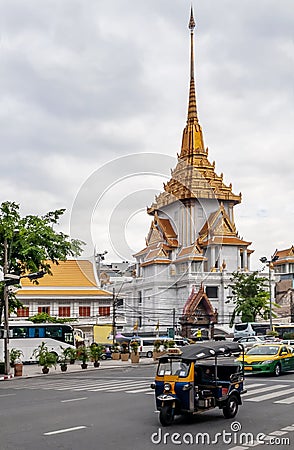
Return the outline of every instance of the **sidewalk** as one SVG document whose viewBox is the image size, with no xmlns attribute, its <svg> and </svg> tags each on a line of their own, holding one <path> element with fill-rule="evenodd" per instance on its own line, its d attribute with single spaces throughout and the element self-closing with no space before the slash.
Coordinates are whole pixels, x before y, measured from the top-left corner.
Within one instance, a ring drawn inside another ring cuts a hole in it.
<svg viewBox="0 0 294 450">
<path fill-rule="evenodd" d="M 62 372 L 59 364 L 54 368 L 50 368 L 49 374 L 45 375 L 42 372 L 42 367 L 35 364 L 23 364 L 23 377 L 15 377 L 20 379 L 41 376 L 46 376 L 70 373 L 75 372 L 80 372 L 84 371 L 81 367 L 81 362 L 77 362 L 74 364 L 67 364 L 67 372 Z M 132 367 L 137 367 L 149 365 L 154 365 L 157 363 L 151 358 L 141 358 L 140 363 L 131 363 L 131 361 L 125 361 L 117 360 L 119 361 L 110 360 L 100 361 L 100 365 L 99 368 L 95 368 L 92 363 L 88 363 L 88 368 L 84 370 L 97 370 L 121 368 Z M 10 375 L 0 375 L 0 381 L 5 381 L 14 378 L 13 371 L 12 367 Z"/>
</svg>

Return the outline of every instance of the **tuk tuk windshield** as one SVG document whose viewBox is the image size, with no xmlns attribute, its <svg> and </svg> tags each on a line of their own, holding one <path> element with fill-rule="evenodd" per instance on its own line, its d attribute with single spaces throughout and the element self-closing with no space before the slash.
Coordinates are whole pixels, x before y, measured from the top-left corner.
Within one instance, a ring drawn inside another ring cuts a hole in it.
<svg viewBox="0 0 294 450">
<path fill-rule="evenodd" d="M 190 363 L 184 362 L 180 360 L 175 360 L 169 359 L 171 360 L 165 360 L 159 363 L 158 370 L 157 372 L 158 376 L 171 375 L 175 375 L 181 377 L 187 377 L 189 372 L 190 367 Z"/>
</svg>

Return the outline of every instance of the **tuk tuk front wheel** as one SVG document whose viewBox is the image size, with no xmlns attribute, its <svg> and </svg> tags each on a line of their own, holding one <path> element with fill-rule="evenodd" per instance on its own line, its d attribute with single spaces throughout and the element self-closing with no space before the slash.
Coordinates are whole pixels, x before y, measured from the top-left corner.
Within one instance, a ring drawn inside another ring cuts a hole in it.
<svg viewBox="0 0 294 450">
<path fill-rule="evenodd" d="M 159 419 L 162 426 L 167 426 L 171 425 L 174 419 L 174 410 L 171 405 L 165 405 L 165 407 L 164 405 L 160 411 L 159 418 Z"/>
<path fill-rule="evenodd" d="M 231 395 L 233 396 L 230 396 L 225 407 L 223 409 L 223 414 L 225 418 L 231 418 L 235 417 L 238 411 L 238 400 L 236 396 L 235 395 Z"/>
</svg>

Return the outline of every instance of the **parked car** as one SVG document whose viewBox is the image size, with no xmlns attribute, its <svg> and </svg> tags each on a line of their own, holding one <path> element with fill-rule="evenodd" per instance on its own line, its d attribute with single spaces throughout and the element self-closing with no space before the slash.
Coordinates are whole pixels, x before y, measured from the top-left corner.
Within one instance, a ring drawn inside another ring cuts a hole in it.
<svg viewBox="0 0 294 450">
<path fill-rule="evenodd" d="M 101 360 L 113 359 L 112 358 L 112 350 L 111 346 L 106 346 L 105 345 L 104 350 L 101 356 Z"/>
<path fill-rule="evenodd" d="M 292 348 L 284 344 L 274 343 L 268 343 L 266 344 L 256 345 L 247 351 L 244 357 L 244 371 L 247 373 L 270 373 L 278 377 L 283 372 L 290 370 L 294 370 L 294 356 Z M 243 362 L 241 358 L 238 358 L 238 361 Z"/>
<path fill-rule="evenodd" d="M 242 344 L 246 350 L 249 349 L 258 344 L 261 344 L 265 342 L 265 341 L 258 336 L 251 336 L 247 337 L 244 337 L 239 339 L 238 342 Z"/>
<path fill-rule="evenodd" d="M 263 341 L 268 343 L 273 342 L 280 342 L 280 339 L 277 337 L 269 335 L 257 335 L 257 337 L 263 340 Z"/>
</svg>

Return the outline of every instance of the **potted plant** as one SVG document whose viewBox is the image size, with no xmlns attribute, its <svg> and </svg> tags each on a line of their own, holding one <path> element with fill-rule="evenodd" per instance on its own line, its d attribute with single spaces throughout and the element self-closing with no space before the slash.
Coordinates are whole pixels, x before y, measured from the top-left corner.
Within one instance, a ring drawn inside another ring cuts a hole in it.
<svg viewBox="0 0 294 450">
<path fill-rule="evenodd" d="M 61 354 L 59 358 L 59 362 L 61 370 L 62 371 L 64 372 L 67 371 L 67 365 L 72 356 L 72 350 L 74 350 L 74 351 L 76 350 L 69 347 L 65 348 L 61 346 L 60 345 L 61 350 Z"/>
<path fill-rule="evenodd" d="M 175 348 L 175 341 L 173 340 L 168 340 L 167 342 L 168 348 Z"/>
<path fill-rule="evenodd" d="M 39 365 L 42 366 L 42 371 L 45 375 L 46 374 L 48 373 L 50 368 L 54 366 L 56 369 L 57 361 L 57 355 L 54 353 L 49 351 L 47 346 L 46 346 L 45 342 L 42 342 L 38 347 L 33 353 L 33 354 L 36 358 Z"/>
<path fill-rule="evenodd" d="M 69 347 L 65 350 L 67 350 L 66 355 L 67 353 L 67 359 L 69 360 L 69 364 L 74 364 L 76 359 L 77 359 L 77 349 L 72 347 Z"/>
<path fill-rule="evenodd" d="M 81 369 L 87 369 L 87 363 L 89 360 L 89 349 L 85 346 L 79 346 L 77 349 L 77 359 L 81 361 L 82 361 L 81 367 L 83 368 Z"/>
<path fill-rule="evenodd" d="M 122 342 L 121 345 L 121 360 L 124 361 L 128 361 L 129 357 L 129 346 L 128 342 Z"/>
<path fill-rule="evenodd" d="M 21 356 L 23 356 L 23 354 L 22 350 L 21 350 L 13 348 L 10 351 L 10 363 L 11 367 L 14 367 L 14 376 L 22 376 L 23 370 L 23 365 L 21 360 Z"/>
<path fill-rule="evenodd" d="M 154 341 L 153 356 L 153 360 L 157 360 L 164 352 L 160 351 L 161 345 L 162 345 L 162 341 L 158 339 Z"/>
<path fill-rule="evenodd" d="M 139 342 L 135 340 L 134 340 L 130 342 L 131 352 L 131 362 L 134 363 L 139 363 L 139 358 L 140 356 L 138 350 L 139 346 Z"/>
<path fill-rule="evenodd" d="M 99 367 L 100 363 L 101 362 L 99 362 L 103 353 L 103 346 L 95 343 L 92 343 L 89 350 L 90 355 L 90 359 L 94 362 L 94 367 Z"/>
<path fill-rule="evenodd" d="M 119 345 L 118 343 L 114 343 L 112 355 L 112 359 L 115 360 L 119 360 L 120 358 L 120 354 Z"/>
</svg>

